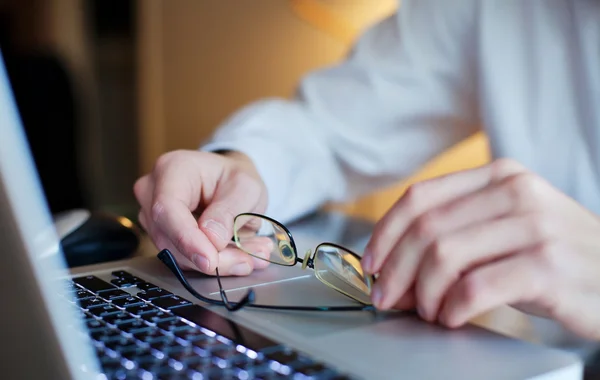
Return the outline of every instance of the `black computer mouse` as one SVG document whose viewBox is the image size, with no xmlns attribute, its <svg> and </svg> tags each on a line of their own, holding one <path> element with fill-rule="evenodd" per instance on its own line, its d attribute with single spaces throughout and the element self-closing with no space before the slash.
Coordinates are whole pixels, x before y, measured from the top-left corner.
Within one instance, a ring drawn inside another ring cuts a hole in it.
<svg viewBox="0 0 600 380">
<path fill-rule="evenodd" d="M 140 243 L 140 233 L 132 221 L 124 217 L 81 209 L 60 213 L 54 217 L 55 226 L 60 240 L 65 259 L 69 267 L 82 266 L 123 259 L 129 257 L 137 250 Z"/>
</svg>

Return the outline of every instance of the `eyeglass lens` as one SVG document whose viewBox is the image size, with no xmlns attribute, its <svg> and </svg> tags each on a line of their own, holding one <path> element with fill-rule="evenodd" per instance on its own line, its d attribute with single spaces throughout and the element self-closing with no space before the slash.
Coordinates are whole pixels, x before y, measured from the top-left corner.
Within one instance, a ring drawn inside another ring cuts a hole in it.
<svg viewBox="0 0 600 380">
<path fill-rule="evenodd" d="M 239 248 L 251 255 L 280 265 L 292 266 L 296 264 L 296 254 L 291 244 L 291 240 L 288 234 L 279 224 L 258 216 L 244 214 L 237 217 L 234 224 L 234 238 Z"/>
<path fill-rule="evenodd" d="M 342 293 L 365 304 L 371 304 L 370 296 L 372 284 L 370 276 L 365 276 L 357 256 L 340 247 L 328 244 L 320 244 L 316 250 L 314 260 L 314 266 L 315 274 L 321 281 Z"/>
<path fill-rule="evenodd" d="M 291 266 L 296 263 L 296 253 L 288 233 L 280 224 L 264 217 L 247 214 L 242 214 L 237 217 L 234 224 L 234 238 L 239 248 L 256 257 L 281 265 Z M 358 257 L 344 248 L 330 244 L 324 243 L 317 247 L 313 261 L 316 277 L 325 284 L 350 297 L 365 304 L 371 304 L 370 298 L 371 286 L 371 277 L 364 274 Z"/>
</svg>

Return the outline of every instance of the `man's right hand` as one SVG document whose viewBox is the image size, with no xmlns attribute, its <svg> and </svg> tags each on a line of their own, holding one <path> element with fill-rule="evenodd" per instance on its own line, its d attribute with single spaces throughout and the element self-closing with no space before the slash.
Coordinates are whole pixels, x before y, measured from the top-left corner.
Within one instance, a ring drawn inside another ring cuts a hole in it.
<svg viewBox="0 0 600 380">
<path fill-rule="evenodd" d="M 267 205 L 267 194 L 265 186 L 250 159 L 241 153 L 235 152 L 220 154 L 196 151 L 181 151 L 168 152 L 158 159 L 152 172 L 138 179 L 134 187 L 135 195 L 141 207 L 139 221 L 147 232 L 158 249 L 168 248 L 176 257 L 182 268 L 196 270 L 213 275 L 218 266 L 220 275 L 232 275 L 241 276 L 250 274 L 255 268 L 263 268 L 268 265 L 266 261 L 254 258 L 230 245 L 233 234 L 233 222 L 236 215 L 245 212 L 264 212 Z"/>
</svg>

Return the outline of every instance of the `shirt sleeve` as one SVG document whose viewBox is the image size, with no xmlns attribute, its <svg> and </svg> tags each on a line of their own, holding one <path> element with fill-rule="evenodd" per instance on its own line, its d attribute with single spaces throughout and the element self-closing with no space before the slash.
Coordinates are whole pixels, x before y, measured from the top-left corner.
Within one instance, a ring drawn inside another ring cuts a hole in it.
<svg viewBox="0 0 600 380">
<path fill-rule="evenodd" d="M 205 150 L 238 150 L 248 155 L 254 162 L 267 187 L 269 201 L 267 214 L 284 222 L 303 216 L 329 201 L 346 201 L 391 184 L 410 174 L 437 154 L 477 131 L 479 127 L 476 105 L 476 3 L 471 0 L 405 0 L 397 13 L 370 28 L 360 37 L 347 58 L 337 65 L 309 73 L 302 79 L 295 99 L 265 99 L 246 106 L 221 125 L 207 144 L 201 147 Z"/>
</svg>

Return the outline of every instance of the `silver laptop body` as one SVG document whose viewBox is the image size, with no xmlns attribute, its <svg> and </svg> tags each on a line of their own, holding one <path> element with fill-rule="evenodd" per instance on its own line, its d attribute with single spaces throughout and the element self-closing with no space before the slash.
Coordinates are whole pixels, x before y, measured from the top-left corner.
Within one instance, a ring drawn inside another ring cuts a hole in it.
<svg viewBox="0 0 600 380">
<path fill-rule="evenodd" d="M 130 260 L 68 270 L 62 257 L 52 219 L 47 208 L 21 125 L 3 63 L 0 60 L 0 240 L 3 260 L 0 268 L 1 296 L 0 323 L 2 351 L 0 379 L 97 379 L 100 368 L 95 346 L 86 336 L 79 309 L 65 289 L 65 278 L 93 275 L 109 283 L 114 279 L 113 272 L 123 270 L 198 305 L 198 301 L 181 286 L 169 270 L 152 255 Z M 409 314 L 379 315 L 368 312 L 335 313 L 262 311 L 247 309 L 232 313 L 221 307 L 198 308 L 190 318 L 190 322 L 229 339 L 243 339 L 251 335 L 287 346 L 301 354 L 354 377 L 368 379 L 579 379 L 582 375 L 582 364 L 576 355 L 515 340 L 472 326 L 453 331 L 425 323 Z M 345 297 L 321 284 L 310 270 L 272 266 L 245 278 L 228 278 L 223 282 L 231 300 L 237 300 L 250 286 L 256 291 L 257 303 L 277 305 L 323 305 L 330 306 L 352 304 Z M 325 240 L 348 246 L 360 252 L 372 226 L 339 215 L 321 214 L 289 227 L 301 252 Z M 198 292 L 219 300 L 216 279 L 192 272 L 189 280 Z M 136 363 L 127 363 L 132 372 L 136 370 Z M 135 295 L 135 287 L 126 290 Z"/>
</svg>

